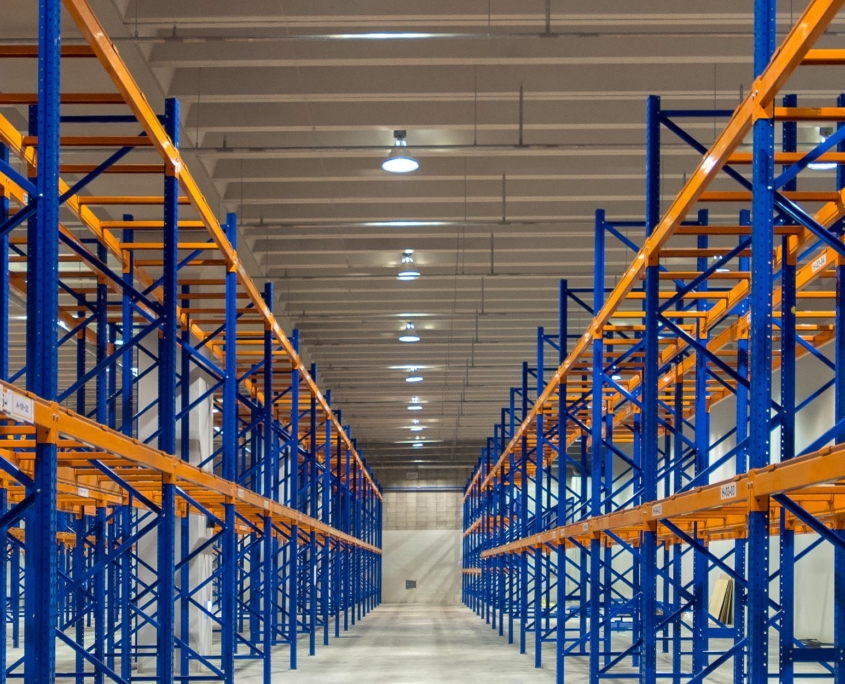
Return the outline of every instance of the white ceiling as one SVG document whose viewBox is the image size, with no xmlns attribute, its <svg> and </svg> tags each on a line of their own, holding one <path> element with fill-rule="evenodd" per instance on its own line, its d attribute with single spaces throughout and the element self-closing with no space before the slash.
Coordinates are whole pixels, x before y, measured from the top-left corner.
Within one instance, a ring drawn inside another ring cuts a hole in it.
<svg viewBox="0 0 845 684">
<path fill-rule="evenodd" d="M 204 167 L 206 192 L 221 209 L 239 212 L 257 280 L 274 280 L 280 309 L 301 332 L 308 356 L 319 365 L 318 382 L 332 392 L 375 470 L 418 462 L 460 466 L 474 462 L 519 377 L 522 360 L 535 361 L 537 325 L 556 331 L 558 280 L 565 276 L 573 287 L 590 287 L 593 273 L 593 213 L 600 206 L 616 219 L 640 219 L 643 214 L 645 97 L 660 93 L 665 108 L 733 108 L 751 83 L 752 1 L 561 0 L 420 0 L 416 2 L 296 0 L 144 0 L 140 2 L 94 1 L 93 5 L 152 102 L 174 95 L 182 101 L 183 143 L 195 168 Z M 663 177 L 665 198 L 672 199 L 699 156 L 664 134 Z M 804 105 L 834 104 L 839 90 L 830 70 L 804 69 L 792 88 Z M 398 129 L 405 129 L 421 170 L 408 177 L 389 176 L 379 168 Z M 401 283 L 395 278 L 404 249 L 413 249 L 421 279 Z M 608 283 L 626 266 L 630 254 L 609 242 Z M 699 119 L 686 127 L 705 143 L 712 141 L 717 122 Z M 806 3 L 781 2 L 779 21 L 784 32 Z M 414 321 L 423 340 L 416 345 L 400 344 L 397 336 L 407 320 Z M 411 448 L 410 418 L 424 425 L 424 448 Z M 714 206 L 712 221 L 735 222 L 737 207 Z M 404 366 L 419 367 L 426 381 L 414 386 L 404 383 Z M 821 46 L 839 45 L 844 20 L 838 19 Z M 88 89 L 95 73 L 68 82 L 70 89 Z M 413 415 L 405 407 L 413 394 L 426 404 Z M 2 33 L 19 37 L 22 28 L 11 23 Z M 0 89 L 10 90 L 12 75 L 2 75 Z M 572 321 L 577 331 L 587 323 L 583 314 Z M 520 144 L 520 87 L 524 93 Z M 377 37 L 381 33 L 403 33 L 404 38 Z"/>
</svg>

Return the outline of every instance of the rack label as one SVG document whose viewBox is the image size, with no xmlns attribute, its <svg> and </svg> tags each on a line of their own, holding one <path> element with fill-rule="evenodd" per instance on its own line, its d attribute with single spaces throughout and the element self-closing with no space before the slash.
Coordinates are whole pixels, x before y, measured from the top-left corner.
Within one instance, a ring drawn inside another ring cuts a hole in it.
<svg viewBox="0 0 845 684">
<path fill-rule="evenodd" d="M 78 495 L 83 498 L 88 498 L 89 494 L 89 490 L 87 488 L 79 487 L 78 490 Z"/>
<path fill-rule="evenodd" d="M 827 256 L 826 252 L 818 257 L 812 264 L 812 272 L 815 274 L 827 264 Z"/>
<path fill-rule="evenodd" d="M 19 421 L 33 423 L 34 421 L 34 401 L 27 397 L 18 394 L 9 389 L 5 389 L 2 393 L 2 406 L 0 410 Z"/>
<path fill-rule="evenodd" d="M 589 523 L 586 523 L 586 522 L 582 524 L 582 531 L 584 532 L 588 532 L 589 530 Z"/>
<path fill-rule="evenodd" d="M 658 516 L 662 515 L 662 504 L 656 504 L 652 506 L 652 516 Z"/>
<path fill-rule="evenodd" d="M 721 500 L 731 499 L 737 497 L 737 487 L 735 482 L 732 483 L 721 485 L 720 492 Z"/>
</svg>

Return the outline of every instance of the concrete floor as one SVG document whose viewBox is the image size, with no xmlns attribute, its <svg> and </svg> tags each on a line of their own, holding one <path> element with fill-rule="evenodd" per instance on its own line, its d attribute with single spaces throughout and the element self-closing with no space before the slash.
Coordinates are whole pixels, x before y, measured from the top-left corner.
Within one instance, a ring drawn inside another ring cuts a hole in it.
<svg viewBox="0 0 845 684">
<path fill-rule="evenodd" d="M 274 668 L 271 681 L 295 684 L 386 684 L 552 684 L 554 680 L 554 643 L 544 644 L 542 669 L 534 669 L 533 640 L 529 635 L 526 655 L 520 655 L 516 645 L 511 645 L 473 612 L 462 606 L 382 605 L 335 640 L 332 624 L 330 645 L 325 647 L 318 641 L 316 657 L 308 657 L 308 639 L 304 634 L 299 641 L 299 670 L 288 670 L 288 649 L 284 645 L 274 649 Z M 581 657 L 569 657 L 566 663 L 565 684 L 587 684 L 588 660 Z M 242 660 L 236 679 L 237 684 L 263 684 L 262 663 Z M 58 671 L 70 671 L 74 657 L 67 646 L 59 644 L 57 648 Z M 733 679 L 730 663 L 707 677 L 708 684 L 729 684 Z M 770 650 L 770 672 L 777 672 L 776 637 L 773 633 Z M 631 644 L 629 634 L 614 637 L 614 650 L 622 650 Z M 664 653 L 658 652 L 659 671 L 671 670 L 670 655 Z M 802 672 L 822 673 L 819 666 L 800 664 L 796 669 Z M 730 644 L 713 638 L 710 644 L 712 650 L 726 649 Z M 22 649 L 9 648 L 10 662 L 22 655 Z M 56 684 L 72 684 L 76 679 L 59 676 Z M 620 666 L 617 673 L 630 672 L 629 667 Z M 685 656 L 683 665 L 687 671 L 691 665 Z M 628 682 L 632 680 L 621 679 L 604 681 Z"/>
<path fill-rule="evenodd" d="M 517 644 L 511 645 L 473 612 L 462 606 L 382 605 L 327 647 L 318 646 L 316 657 L 301 656 L 298 671 L 287 670 L 287 650 L 281 648 L 272 680 L 293 684 L 358 684 L 363 680 L 364 684 L 549 684 L 554 683 L 554 643 L 543 644 L 543 668 L 534 669 L 533 640 L 529 635 L 526 655 L 519 655 Z M 589 680 L 587 658 L 569 657 L 566 663 L 565 684 L 586 684 Z M 245 667 L 236 678 L 237 684 L 262 684 L 261 666 L 256 663 Z M 708 684 L 729 684 L 734 680 L 730 662 L 707 677 Z M 671 670 L 671 656 L 661 650 L 658 654 L 658 669 L 663 672 Z M 777 640 L 773 633 L 770 651 L 770 672 L 777 672 Z M 623 650 L 630 645 L 630 634 L 614 637 L 614 649 Z M 796 672 L 824 673 L 818 666 L 798 664 Z M 728 649 L 730 642 L 714 639 L 709 643 L 712 650 Z M 300 640 L 299 652 L 307 654 L 307 641 Z M 633 672 L 630 667 L 618 666 L 617 673 Z M 620 678 L 604 681 L 624 683 L 632 679 Z M 689 658 L 685 657 L 682 663 L 687 672 L 690 667 Z"/>
<path fill-rule="evenodd" d="M 300 652 L 305 651 L 297 671 L 287 670 L 284 656 L 279 658 L 280 666 L 274 680 L 288 684 L 469 684 L 477 682 L 487 684 L 545 684 L 554 682 L 553 660 L 549 662 L 550 668 L 534 670 L 532 657 L 519 655 L 516 646 L 510 646 L 470 610 L 462 606 L 381 605 L 337 640 L 332 639 L 329 647 L 318 646 L 316 657 L 308 658 L 306 642 L 300 642 Z M 245 668 L 237 677 L 238 684 L 260 684 L 262 680 L 261 669 L 257 664 Z"/>
</svg>

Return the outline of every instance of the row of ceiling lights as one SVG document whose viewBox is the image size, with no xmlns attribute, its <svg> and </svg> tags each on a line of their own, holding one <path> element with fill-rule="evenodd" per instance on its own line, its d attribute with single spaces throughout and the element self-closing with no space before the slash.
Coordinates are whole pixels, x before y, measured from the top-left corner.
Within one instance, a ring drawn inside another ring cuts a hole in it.
<svg viewBox="0 0 845 684">
<path fill-rule="evenodd" d="M 386 172 L 398 174 L 406 174 L 417 170 L 420 166 L 418 161 L 409 154 L 405 130 L 398 130 L 394 132 L 394 146 L 386 160 L 382 163 L 382 167 Z M 414 268 L 413 249 L 406 249 L 401 258 L 402 267 L 397 276 L 397 280 L 404 281 L 413 281 L 420 277 L 420 272 Z M 399 336 L 399 341 L 403 343 L 417 343 L 421 339 L 415 328 L 415 324 L 409 321 L 405 325 Z M 411 367 L 405 379 L 407 383 L 420 383 L 425 379 L 419 374 L 416 368 Z M 421 411 L 423 407 L 419 397 L 414 395 L 406 408 L 410 411 Z M 420 433 L 425 429 L 415 417 L 408 429 L 414 433 Z M 417 441 L 412 444 L 412 448 L 422 448 L 425 444 L 421 441 Z"/>
</svg>

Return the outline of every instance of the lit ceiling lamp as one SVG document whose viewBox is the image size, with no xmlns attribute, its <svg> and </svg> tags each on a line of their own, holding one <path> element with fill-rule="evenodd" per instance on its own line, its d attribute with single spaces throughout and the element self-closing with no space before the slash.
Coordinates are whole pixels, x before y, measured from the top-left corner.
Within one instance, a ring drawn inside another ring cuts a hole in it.
<svg viewBox="0 0 845 684">
<path fill-rule="evenodd" d="M 405 343 L 415 343 L 420 341 L 420 337 L 415 331 L 415 327 L 412 322 L 408 322 L 405 324 L 405 328 L 402 332 L 399 337 L 399 341 Z"/>
<path fill-rule="evenodd" d="M 820 162 L 816 161 L 808 164 L 808 168 L 815 171 L 824 171 L 835 170 L 838 165 L 836 162 Z M 827 139 L 833 132 L 833 127 L 819 127 L 819 144 L 825 143 Z"/>
<path fill-rule="evenodd" d="M 422 410 L 422 406 L 419 402 L 419 397 L 415 396 L 411 397 L 411 402 L 408 407 L 407 407 L 409 411 L 418 411 Z"/>
<path fill-rule="evenodd" d="M 424 446 L 422 442 L 416 442 L 412 444 L 413 448 L 421 448 Z"/>
<path fill-rule="evenodd" d="M 405 379 L 407 383 L 418 383 L 424 380 L 423 376 L 419 375 L 416 370 L 416 368 L 411 368 L 410 373 Z"/>
<path fill-rule="evenodd" d="M 410 431 L 413 432 L 420 432 L 424 430 L 423 426 L 416 425 L 411 427 L 410 426 Z"/>
<path fill-rule="evenodd" d="M 420 167 L 419 162 L 410 155 L 407 150 L 406 131 L 402 130 L 394 130 L 394 136 L 395 140 L 393 148 L 388 157 L 382 164 L 382 169 L 390 173 L 403 174 L 415 171 Z"/>
<path fill-rule="evenodd" d="M 411 281 L 415 280 L 421 276 L 419 272 L 411 267 L 414 263 L 413 253 L 413 249 L 406 249 L 403 254 L 401 261 L 403 268 L 397 275 L 397 279 L 401 281 Z"/>
</svg>

